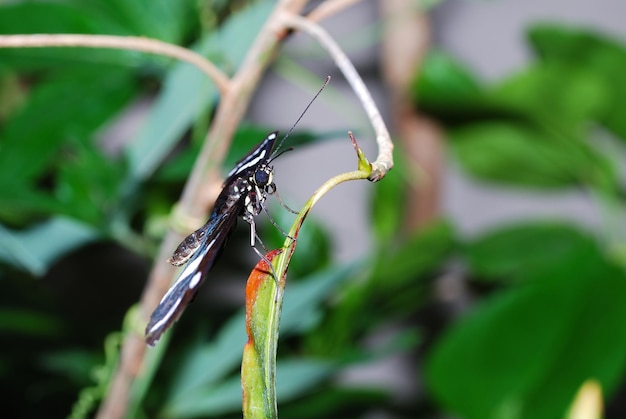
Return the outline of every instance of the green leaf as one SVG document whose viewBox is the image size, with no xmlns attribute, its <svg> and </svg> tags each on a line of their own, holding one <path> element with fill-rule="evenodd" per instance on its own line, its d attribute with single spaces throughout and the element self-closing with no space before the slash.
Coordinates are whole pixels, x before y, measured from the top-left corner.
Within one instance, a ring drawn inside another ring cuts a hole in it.
<svg viewBox="0 0 626 419">
<path fill-rule="evenodd" d="M 478 81 L 473 75 L 451 57 L 443 52 L 431 51 L 424 59 L 419 73 L 413 84 L 413 93 L 415 101 L 422 107 L 431 110 L 455 112 L 468 111 L 467 105 L 474 105 L 482 99 L 483 91 Z"/>
<path fill-rule="evenodd" d="M 85 350 L 77 349 L 66 349 L 57 351 L 45 353 L 40 361 L 44 369 L 64 376 L 69 378 L 76 383 L 82 386 L 88 384 L 90 380 L 90 375 L 97 363 L 102 361 L 93 353 Z"/>
<path fill-rule="evenodd" d="M 135 93 L 135 85 L 127 70 L 113 66 L 109 67 L 98 65 L 90 68 L 68 69 L 36 87 L 22 111 L 2 127 L 0 134 L 3 140 L 0 144 L 0 178 L 24 181 L 32 180 L 42 175 L 55 155 L 60 152 L 61 145 L 69 139 L 88 141 L 93 132 L 121 109 Z"/>
<path fill-rule="evenodd" d="M 279 332 L 284 336 L 304 334 L 318 325 L 323 315 L 323 307 L 325 302 L 341 284 L 353 276 L 359 267 L 358 263 L 343 265 L 334 265 L 324 270 L 289 284 L 285 291 L 285 299 L 282 311 L 282 318 Z"/>
<path fill-rule="evenodd" d="M 99 234 L 91 227 L 71 219 L 58 217 L 24 231 L 12 231 L 0 225 L 0 260 L 13 265 L 21 269 L 25 269 L 35 276 L 42 275 L 58 257 L 73 249 L 83 245 L 98 238 Z"/>
<path fill-rule="evenodd" d="M 626 81 L 623 76 L 626 71 L 626 49 L 623 42 L 618 41 L 604 35 L 585 30 L 552 24 L 537 25 L 530 30 L 529 35 L 530 43 L 543 60 L 550 63 L 556 63 L 563 68 L 569 68 L 577 72 L 585 71 L 590 78 L 596 78 L 601 80 L 609 100 L 600 116 L 600 120 L 607 128 L 615 133 L 622 141 L 626 141 L 626 121 L 621 110 L 623 99 L 626 95 Z M 581 94 L 579 100 L 585 100 Z M 592 95 L 590 101 L 595 101 Z"/>
<path fill-rule="evenodd" d="M 372 190 L 371 205 L 371 218 L 374 231 L 376 235 L 376 241 L 381 244 L 385 245 L 397 237 L 405 220 L 406 212 L 402 209 L 406 208 L 406 191 L 411 177 L 407 171 L 403 156 L 403 151 L 396 148 L 394 154 L 394 170 L 389 172 L 385 177 L 385 181 L 380 183 Z"/>
<path fill-rule="evenodd" d="M 453 232 L 450 225 L 441 221 L 436 221 L 397 247 L 389 244 L 376 250 L 369 258 L 373 266 L 369 275 L 357 281 L 350 281 L 345 288 L 337 293 L 337 301 L 324 320 L 308 338 L 308 344 L 314 353 L 327 355 L 340 353 L 344 356 L 346 351 L 352 351 L 359 338 L 368 333 L 384 322 L 413 313 L 420 307 L 420 302 L 425 300 L 430 293 L 427 279 L 429 273 L 449 257 L 454 245 Z"/>
<path fill-rule="evenodd" d="M 181 43 L 187 31 L 197 25 L 197 18 L 194 14 L 195 3 L 190 0 L 173 1 L 165 0 L 137 0 L 133 1 L 121 0 L 98 0 L 94 2 L 99 10 L 107 10 L 109 17 L 131 34 L 158 39 L 172 43 Z"/>
<path fill-rule="evenodd" d="M 456 124 L 474 120 L 481 120 L 487 118 L 528 118 L 515 106 L 509 106 L 509 102 L 501 102 L 498 97 L 493 97 L 490 91 L 484 88 L 476 77 L 460 63 L 450 56 L 440 52 L 431 52 L 426 57 L 412 85 L 412 93 L 413 99 L 420 111 L 452 124 Z"/>
<path fill-rule="evenodd" d="M 75 216 L 96 225 L 102 222 L 102 211 L 112 206 L 116 198 L 115 190 L 123 173 L 120 165 L 112 165 L 110 159 L 104 158 L 92 143 L 94 132 L 120 111 L 133 95 L 136 89 L 134 81 L 127 69 L 104 65 L 92 66 L 85 65 L 55 73 L 32 89 L 29 99 L 21 110 L 13 112 L 12 118 L 0 128 L 0 194 L 2 202 L 0 213 L 4 220 L 15 225 L 23 225 L 42 215 L 61 214 Z M 74 155 L 74 148 L 83 150 Z M 54 188 L 57 195 L 50 193 Z M 84 93 L 87 87 L 90 94 Z"/>
<path fill-rule="evenodd" d="M 612 168 L 607 160 L 582 141 L 571 141 L 553 132 L 548 132 L 522 125 L 499 122 L 474 123 L 455 130 L 450 133 L 452 149 L 464 169 L 477 178 L 511 185 L 549 189 L 553 188 L 574 187 L 583 184 L 614 188 L 615 176 Z"/>
<path fill-rule="evenodd" d="M 164 411 L 178 410 L 180 404 L 184 404 L 186 395 L 201 391 L 206 388 L 211 388 L 222 382 L 241 364 L 242 348 L 246 341 L 245 326 L 245 313 L 242 311 L 231 317 L 221 328 L 216 336 L 208 345 L 203 343 L 193 347 L 188 352 L 183 363 L 179 365 L 173 378 L 169 394 L 164 403 Z"/>
<path fill-rule="evenodd" d="M 22 86 L 18 75 L 14 72 L 10 70 L 4 70 L 0 65 L 0 119 L 5 120 L 9 119 L 13 113 L 18 111 L 23 106 L 27 96 L 26 89 Z"/>
<path fill-rule="evenodd" d="M 366 417 L 374 410 L 380 410 L 382 406 L 389 402 L 390 396 L 384 391 L 367 388 L 361 388 L 358 384 L 353 388 L 338 387 L 331 385 L 326 385 L 316 391 L 285 405 L 281 405 L 281 417 L 304 419 L 333 418 L 345 417 L 346 412 L 350 412 L 350 417 Z"/>
<path fill-rule="evenodd" d="M 402 243 L 396 246 L 388 246 L 378 251 L 373 260 L 374 266 L 372 273 L 372 281 L 377 282 L 378 286 L 390 288 L 397 286 L 400 290 L 403 285 L 420 275 L 428 272 L 440 264 L 442 260 L 446 259 L 454 244 L 454 232 L 451 225 L 444 220 L 435 220 Z"/>
<path fill-rule="evenodd" d="M 566 260 L 560 260 L 533 281 L 494 296 L 480 305 L 451 329 L 437 344 L 430 355 L 426 370 L 427 384 L 432 394 L 446 408 L 465 418 L 555 418 L 563 415 L 581 384 L 588 379 L 597 379 L 609 395 L 621 379 L 626 362 L 626 333 L 623 327 L 623 320 L 626 315 L 626 276 L 623 270 L 608 263 L 596 247 L 573 252 Z"/>
<path fill-rule="evenodd" d="M 465 256 L 473 275 L 481 278 L 493 280 L 512 279 L 518 281 L 522 279 L 528 279 L 546 272 L 556 263 L 571 260 L 574 256 L 587 250 L 595 248 L 595 242 L 574 227 L 562 222 L 545 222 L 529 221 L 498 229 L 485 235 L 465 245 Z"/>
<path fill-rule="evenodd" d="M 103 225 L 114 211 L 118 203 L 121 193 L 121 185 L 125 171 L 122 162 L 106 156 L 94 146 L 76 141 L 72 143 L 74 150 L 68 148 L 65 152 L 62 160 L 59 164 L 59 172 L 55 194 L 66 209 L 66 214 L 70 214 L 75 218 L 88 222 L 94 225 Z"/>
<path fill-rule="evenodd" d="M 277 370 L 277 387 L 278 401 L 281 403 L 293 399 L 302 395 L 329 377 L 336 372 L 336 363 L 332 361 L 317 359 L 304 359 L 282 360 L 278 363 Z"/>
<path fill-rule="evenodd" d="M 0 310 L 0 329 L 4 336 L 15 335 L 19 335 L 31 337 L 60 337 L 65 330 L 63 322 L 58 318 L 47 312 L 39 312 L 30 310 L 20 309 L 4 308 Z M 0 229 L 0 235 L 2 234 Z"/>
<path fill-rule="evenodd" d="M 332 255 L 332 241 L 329 233 L 322 225 L 314 219 L 309 219 L 302 227 L 301 233 L 298 242 L 299 251 L 294 254 L 290 266 L 290 274 L 295 278 L 302 278 L 326 268 L 330 264 Z M 283 233 L 270 223 L 265 223 L 261 231 L 261 235 L 265 244 L 269 248 L 276 248 L 283 242 L 285 237 Z M 270 212 L 275 222 L 280 226 L 287 226 L 293 221 L 294 215 L 287 211 L 277 203 L 270 206 Z"/>
<path fill-rule="evenodd" d="M 131 171 L 128 181 L 131 185 L 144 180 L 152 174 L 190 126 L 195 118 L 204 113 L 215 99 L 217 91 L 212 82 L 202 73 L 190 64 L 178 63 L 169 74 L 164 83 L 164 87 L 156 101 L 146 123 L 138 135 L 128 146 L 126 150 Z M 232 16 L 219 31 L 208 35 L 192 49 L 201 54 L 220 58 L 223 65 L 237 68 L 273 6 L 271 3 L 261 2 L 253 5 Z"/>
<path fill-rule="evenodd" d="M 26 226 L 34 219 L 52 214 L 61 214 L 67 211 L 65 207 L 49 193 L 32 189 L 31 184 L 23 184 L 18 181 L 14 182 L 10 179 L 0 179 L 0 219 L 8 225 L 15 226 Z"/>
<path fill-rule="evenodd" d="M 561 63 L 548 62 L 535 64 L 510 78 L 492 91 L 490 95 L 494 101 L 512 109 L 518 109 L 521 114 L 526 114 L 530 118 L 540 123 L 554 125 L 563 130 L 570 131 L 577 133 L 587 128 L 590 121 L 598 119 L 610 104 L 611 97 L 609 88 L 598 74 L 573 66 Z"/>
<path fill-rule="evenodd" d="M 278 289 L 266 262 L 261 260 L 250 276 L 246 289 L 246 328 L 248 335 L 248 341 L 245 346 L 242 367 L 243 410 L 245 418 L 268 417 L 276 417 L 276 396 L 281 395 L 285 398 L 294 397 L 334 372 L 334 363 L 323 361 L 294 361 L 287 370 L 292 373 L 280 379 L 285 381 L 277 385 L 276 358 L 276 347 L 278 343 L 278 322 L 284 312 L 286 318 L 297 319 L 293 326 L 307 330 L 312 324 L 306 321 L 307 317 L 317 320 L 319 316 L 314 316 L 313 307 L 337 280 L 345 278 L 344 272 L 337 272 L 325 276 L 326 281 L 308 281 L 307 295 L 314 303 L 304 299 L 296 300 L 295 296 L 289 296 L 292 301 L 282 309 L 282 295 L 284 288 L 284 275 L 278 274 L 282 280 Z M 282 249 L 271 252 L 266 256 L 270 261 L 286 249 Z M 282 272 L 280 262 L 275 262 L 277 271 Z M 304 298 L 302 290 L 297 294 Z M 289 311 L 294 312 L 289 317 Z"/>
<path fill-rule="evenodd" d="M 278 414 L 277 409 L 276 382 L 276 357 L 278 342 L 279 327 L 285 282 L 286 268 L 278 269 L 279 273 L 274 274 L 275 268 L 269 268 L 273 259 L 278 259 L 284 249 L 280 249 L 269 252 L 256 266 L 249 278 L 246 287 L 246 330 L 248 337 L 244 350 L 241 371 L 241 383 L 243 398 L 243 411 L 245 419 L 262 418 L 276 418 Z"/>
<path fill-rule="evenodd" d="M 188 393 L 184 394 L 172 404 L 170 404 L 161 412 L 159 417 L 168 418 L 185 418 L 213 416 L 223 414 L 241 411 L 241 382 L 239 377 L 233 377 L 224 380 L 213 386 L 200 388 Z"/>
<path fill-rule="evenodd" d="M 55 2 L 19 2 L 15 3 L 4 3 L 0 5 L 0 33 L 5 34 L 63 33 L 94 33 L 98 24 L 97 17 L 83 9 L 67 4 Z"/>
<path fill-rule="evenodd" d="M 222 414 L 237 412 L 241 410 L 241 380 L 236 376 L 217 383 L 213 386 L 200 388 L 181 395 L 175 404 L 169 405 L 167 409 L 162 412 L 162 417 L 184 418 L 214 416 Z M 278 398 L 281 403 L 295 398 L 308 391 L 335 372 L 334 364 L 328 361 L 312 359 L 301 359 L 297 360 L 279 361 L 277 368 L 277 376 L 281 378 L 277 385 Z"/>
</svg>

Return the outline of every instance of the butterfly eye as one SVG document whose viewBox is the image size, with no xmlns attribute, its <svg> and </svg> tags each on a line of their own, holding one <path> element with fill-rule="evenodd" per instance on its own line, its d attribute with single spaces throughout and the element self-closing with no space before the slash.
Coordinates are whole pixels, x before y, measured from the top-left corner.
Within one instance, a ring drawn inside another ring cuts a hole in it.
<svg viewBox="0 0 626 419">
<path fill-rule="evenodd" d="M 268 170 L 264 170 L 257 170 L 254 175 L 254 180 L 256 184 L 260 187 L 265 187 L 270 181 L 270 174 Z"/>
</svg>

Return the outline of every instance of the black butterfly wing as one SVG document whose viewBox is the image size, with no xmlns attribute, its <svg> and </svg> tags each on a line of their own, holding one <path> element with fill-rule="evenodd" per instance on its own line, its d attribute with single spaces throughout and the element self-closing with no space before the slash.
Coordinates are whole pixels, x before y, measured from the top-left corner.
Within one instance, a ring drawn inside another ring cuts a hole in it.
<svg viewBox="0 0 626 419">
<path fill-rule="evenodd" d="M 224 246 L 229 236 L 236 226 L 238 214 L 238 206 L 231 206 L 228 211 L 212 217 L 207 224 L 207 231 L 202 243 L 190 259 L 177 279 L 164 296 L 153 313 L 146 328 L 146 342 L 152 347 L 161 336 L 180 316 L 188 304 L 192 301 L 205 277 L 212 267 Z"/>
<path fill-rule="evenodd" d="M 256 171 L 259 166 L 266 163 L 270 160 L 275 143 L 278 137 L 278 131 L 275 131 L 268 134 L 266 138 L 254 148 L 245 156 L 241 160 L 237 162 L 231 171 L 227 174 L 225 184 L 227 184 L 237 177 L 242 177 L 247 178 Z"/>
</svg>

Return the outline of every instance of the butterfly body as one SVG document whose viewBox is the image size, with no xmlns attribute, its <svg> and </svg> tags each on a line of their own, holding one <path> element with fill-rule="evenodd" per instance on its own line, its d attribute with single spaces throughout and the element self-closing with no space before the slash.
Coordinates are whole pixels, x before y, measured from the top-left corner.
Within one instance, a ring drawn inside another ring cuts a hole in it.
<svg viewBox="0 0 626 419">
<path fill-rule="evenodd" d="M 273 180 L 273 167 L 269 166 L 278 133 L 273 131 L 258 145 L 242 158 L 228 174 L 220 194 L 216 200 L 211 214 L 206 224 L 186 237 L 174 252 L 169 262 L 176 266 L 187 264 L 177 279 L 164 296 L 152 315 L 146 329 L 146 342 L 153 346 L 160 337 L 179 317 L 185 308 L 194 298 L 200 285 L 216 261 L 235 227 L 240 216 L 251 225 L 251 245 L 254 246 L 255 230 L 254 216 L 259 214 L 268 195 L 275 191 Z"/>
</svg>

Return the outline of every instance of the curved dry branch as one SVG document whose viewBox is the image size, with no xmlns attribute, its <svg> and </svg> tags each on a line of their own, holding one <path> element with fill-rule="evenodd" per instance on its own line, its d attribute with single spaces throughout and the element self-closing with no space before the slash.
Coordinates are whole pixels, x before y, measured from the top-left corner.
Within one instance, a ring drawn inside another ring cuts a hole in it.
<svg viewBox="0 0 626 419">
<path fill-rule="evenodd" d="M 343 74 L 362 104 L 376 134 L 376 139 L 378 147 L 378 157 L 372 164 L 372 173 L 368 179 L 375 182 L 382 179 L 393 166 L 393 144 L 389 132 L 379 111 L 368 89 L 352 63 L 333 38 L 320 26 L 310 20 L 291 13 L 283 13 L 282 17 L 285 25 L 302 31 L 308 34 L 318 41 L 327 51 Z"/>
<path fill-rule="evenodd" d="M 81 47 L 100 48 L 121 49 L 139 51 L 171 57 L 187 62 L 195 66 L 213 80 L 221 94 L 225 94 L 229 85 L 229 79 L 223 72 L 202 56 L 188 49 L 179 46 L 154 39 L 139 37 L 133 37 L 102 35 L 72 34 L 36 34 L 32 35 L 0 35 L 0 48 L 31 48 L 54 47 Z"/>
</svg>

